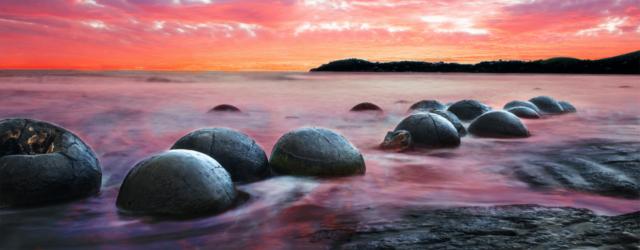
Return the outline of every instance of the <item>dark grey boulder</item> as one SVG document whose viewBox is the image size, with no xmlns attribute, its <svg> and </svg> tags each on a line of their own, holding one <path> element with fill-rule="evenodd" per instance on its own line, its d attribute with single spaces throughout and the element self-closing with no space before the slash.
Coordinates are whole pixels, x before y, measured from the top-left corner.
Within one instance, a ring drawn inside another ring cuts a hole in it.
<svg viewBox="0 0 640 250">
<path fill-rule="evenodd" d="M 234 182 L 248 182 L 260 180 L 268 177 L 271 173 L 267 157 L 263 149 L 252 139 L 248 135 L 232 129 L 226 128 L 206 128 L 191 132 L 178 140 L 172 147 L 172 149 L 185 149 L 194 150 L 209 155 L 221 164 L 229 173 Z"/>
<path fill-rule="evenodd" d="M 526 101 L 521 101 L 513 100 L 515 101 L 508 102 L 508 103 L 504 105 L 503 109 L 507 110 L 511 108 L 518 107 L 526 107 L 532 109 L 538 113 L 540 113 L 540 109 L 534 104 L 532 102 Z"/>
<path fill-rule="evenodd" d="M 211 112 L 240 112 L 242 111 L 238 108 L 232 105 L 227 104 L 223 104 L 216 106 L 208 111 Z"/>
<path fill-rule="evenodd" d="M 533 103 L 543 112 L 553 114 L 559 114 L 564 112 L 561 105 L 554 99 L 548 96 L 540 96 L 530 99 L 529 101 Z"/>
<path fill-rule="evenodd" d="M 456 129 L 457 130 L 460 137 L 462 137 L 466 135 L 467 134 L 467 130 L 466 129 L 462 123 L 455 114 L 446 110 L 432 110 L 429 112 L 436 114 L 437 114 L 443 117 L 453 124 Z"/>
<path fill-rule="evenodd" d="M 573 113 L 577 112 L 577 109 L 571 103 L 564 101 L 560 101 L 557 103 L 559 103 L 565 113 Z"/>
<path fill-rule="evenodd" d="M 520 106 L 516 107 L 508 108 L 507 111 L 521 118 L 530 119 L 537 119 L 541 118 L 540 114 L 534 110 L 530 108 L 522 106 Z"/>
<path fill-rule="evenodd" d="M 518 137 L 527 137 L 531 135 L 528 130 L 518 117 L 511 113 L 504 111 L 491 111 L 480 116 L 471 123 L 468 130 L 472 134 L 481 137 L 511 138 Z"/>
<path fill-rule="evenodd" d="M 121 185 L 116 202 L 117 207 L 127 212 L 139 214 L 178 216 L 194 216 L 221 212 L 232 206 L 237 194 L 233 183 L 227 171 L 214 159 L 202 153 L 196 151 L 179 149 L 164 152 L 145 159 L 136 164 L 129 172 Z"/>
<path fill-rule="evenodd" d="M 343 136 L 331 130 L 322 128 L 300 128 L 285 134 L 278 140 L 273 149 L 271 154 L 270 163 L 274 171 L 280 174 L 289 175 L 312 176 L 330 177 L 331 176 L 343 176 L 364 174 L 366 170 L 364 160 L 358 149 L 354 146 Z"/>
<path fill-rule="evenodd" d="M 421 112 L 419 113 L 415 113 L 410 115 L 405 118 L 396 126 L 395 131 L 402 130 L 410 131 L 412 141 L 415 146 L 424 147 L 454 147 L 460 145 L 460 137 L 454 125 L 442 116 L 433 113 Z"/>
<path fill-rule="evenodd" d="M 472 120 L 481 115 L 491 110 L 490 107 L 475 100 L 461 100 L 451 105 L 447 110 L 455 114 L 460 120 L 464 121 L 468 121 Z"/>
<path fill-rule="evenodd" d="M 420 101 L 415 103 L 408 109 L 413 110 L 446 110 L 446 106 L 440 102 L 436 100 L 422 100 Z"/>
<path fill-rule="evenodd" d="M 102 174 L 100 164 L 93 150 L 72 132 L 50 123 L 29 119 L 6 119 L 0 121 L 0 207 L 11 206 L 31 206 L 85 197 L 98 193 L 101 186 Z"/>
<path fill-rule="evenodd" d="M 350 111 L 354 112 L 367 111 L 372 111 L 381 112 L 382 110 L 380 107 L 372 103 L 368 102 L 362 102 L 364 103 L 360 103 L 351 108 Z"/>
</svg>

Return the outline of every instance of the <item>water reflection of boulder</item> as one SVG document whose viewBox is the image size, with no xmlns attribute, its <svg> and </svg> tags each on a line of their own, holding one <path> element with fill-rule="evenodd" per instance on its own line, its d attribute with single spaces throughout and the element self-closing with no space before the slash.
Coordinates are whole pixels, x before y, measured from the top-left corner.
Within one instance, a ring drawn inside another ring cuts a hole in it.
<svg viewBox="0 0 640 250">
<path fill-rule="evenodd" d="M 514 164 L 511 174 L 518 179 L 537 189 L 567 189 L 610 196 L 636 199 L 640 197 L 640 142 L 615 142 L 600 140 L 578 142 L 568 145 L 559 146 L 540 153 L 543 157 L 523 161 Z"/>
</svg>

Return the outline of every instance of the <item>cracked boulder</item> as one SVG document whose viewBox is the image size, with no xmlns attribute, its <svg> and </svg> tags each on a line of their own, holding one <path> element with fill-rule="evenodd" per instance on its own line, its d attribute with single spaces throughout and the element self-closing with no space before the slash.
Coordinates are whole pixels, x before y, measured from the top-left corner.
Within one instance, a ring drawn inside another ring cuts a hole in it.
<svg viewBox="0 0 640 250">
<path fill-rule="evenodd" d="M 504 111 L 492 111 L 482 115 L 474 120 L 469 127 L 469 132 L 475 136 L 484 137 L 507 138 L 529 137 L 530 134 L 527 128 L 518 117 L 511 113 Z"/>
<path fill-rule="evenodd" d="M 467 130 L 466 129 L 456 115 L 446 110 L 433 110 L 429 111 L 429 112 L 440 115 L 446 119 L 451 123 L 452 123 L 458 132 L 459 136 L 462 137 L 466 135 L 467 134 Z"/>
<path fill-rule="evenodd" d="M 405 130 L 410 133 L 414 146 L 435 148 L 448 147 L 457 147 L 460 143 L 460 137 L 454 125 L 442 116 L 434 113 L 421 112 L 412 114 L 403 119 L 396 127 L 394 131 Z"/>
<path fill-rule="evenodd" d="M 412 110 L 446 110 L 447 106 L 436 100 L 422 100 L 413 104 L 409 109 Z"/>
<path fill-rule="evenodd" d="M 205 214 L 219 213 L 229 208 L 234 204 L 237 194 L 233 183 L 227 171 L 214 159 L 198 151 L 177 149 L 164 152 L 145 159 L 136 164 L 128 173 L 121 186 L 118 194 L 116 204 L 118 208 L 126 212 L 137 214 L 143 214 L 177 216 L 195 216 Z"/>
<path fill-rule="evenodd" d="M 491 110 L 490 107 L 476 100 L 461 100 L 451 105 L 447 110 L 455 114 L 460 120 L 465 121 L 470 121 L 483 114 Z"/>
<path fill-rule="evenodd" d="M 191 132 L 178 140 L 172 147 L 172 149 L 185 149 L 194 150 L 208 155 L 213 158 L 223 166 L 229 173 L 234 182 L 250 182 L 260 180 L 270 176 L 271 172 L 265 152 L 254 140 L 247 135 L 238 131 L 227 128 L 206 128 Z"/>
<path fill-rule="evenodd" d="M 539 119 L 541 118 L 540 114 L 533 109 L 532 109 L 528 107 L 520 106 L 516 106 L 518 107 L 514 107 L 506 109 L 506 111 L 510 112 L 518 117 L 526 119 Z"/>
<path fill-rule="evenodd" d="M 540 113 L 540 111 L 538 107 L 534 104 L 531 102 L 527 101 L 523 101 L 513 100 L 515 101 L 508 102 L 508 103 L 504 105 L 503 109 L 507 110 L 511 108 L 518 107 L 524 107 L 529 108 L 537 112 L 538 113 Z"/>
<path fill-rule="evenodd" d="M 101 185 L 102 173 L 98 159 L 92 149 L 73 133 L 65 129 L 47 122 L 28 119 L 6 119 L 0 121 L 0 207 L 11 206 L 31 206 L 86 197 L 98 193 Z"/>
<path fill-rule="evenodd" d="M 540 96 L 530 99 L 529 101 L 533 103 L 543 112 L 551 114 L 559 114 L 564 113 L 564 111 L 562 107 L 558 102 L 558 101 L 548 96 Z"/>
<path fill-rule="evenodd" d="M 312 176 L 319 176 L 324 177 L 357 175 L 364 174 L 366 170 L 363 157 L 357 148 L 353 145 L 343 136 L 331 130 L 323 128 L 300 128 L 284 134 L 277 142 L 274 147 L 270 159 L 270 165 L 275 172 L 285 175 Z"/>
</svg>

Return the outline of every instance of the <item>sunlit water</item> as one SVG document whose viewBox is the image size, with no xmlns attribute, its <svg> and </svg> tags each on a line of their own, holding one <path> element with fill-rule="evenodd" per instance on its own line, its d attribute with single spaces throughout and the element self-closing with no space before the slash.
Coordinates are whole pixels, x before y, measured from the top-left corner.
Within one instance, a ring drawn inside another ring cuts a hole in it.
<svg viewBox="0 0 640 250">
<path fill-rule="evenodd" d="M 440 74 L 210 73 L 147 73 L 143 72 L 93 73 L 25 73 L 5 72 L 0 75 L 0 118 L 25 117 L 51 121 L 74 131 L 96 151 L 103 167 L 103 186 L 99 195 L 74 202 L 38 208 L 0 210 L 0 247 L 114 248 L 119 247 L 162 248 L 213 246 L 220 248 L 276 248 L 325 247 L 326 243 L 309 240 L 309 234 L 340 221 L 379 221 L 396 219 L 401 208 L 416 206 L 439 208 L 457 206 L 483 206 L 526 203 L 587 208 L 601 214 L 613 215 L 640 210 L 639 200 L 615 198 L 564 190 L 543 191 L 529 189 L 527 185 L 502 173 L 511 162 L 543 156 L 534 152 L 573 141 L 594 138 L 624 141 L 640 141 L 640 76 Z M 249 134 L 270 154 L 273 144 L 284 132 L 303 126 L 320 126 L 340 131 L 363 152 L 367 168 L 365 176 L 331 179 L 277 177 L 237 187 L 250 195 L 250 199 L 238 207 L 219 215 L 179 221 L 127 216 L 118 213 L 115 204 L 118 189 L 127 171 L 142 158 L 167 149 L 181 136 L 195 129 L 206 127 L 231 127 Z M 533 136 L 525 139 L 500 140 L 463 137 L 461 146 L 455 149 L 421 150 L 408 153 L 383 152 L 376 148 L 383 138 L 405 115 L 411 103 L 423 99 L 436 99 L 446 103 L 462 99 L 477 99 L 498 110 L 510 100 L 525 100 L 538 95 L 549 95 L 571 102 L 579 109 L 579 113 L 525 121 Z M 385 110 L 384 115 L 356 114 L 347 112 L 353 105 L 365 101 L 376 103 Z M 233 104 L 245 111 L 243 115 L 206 113 L 210 108 L 223 103 Z M 145 82 L 150 75 L 159 75 L 173 82 Z"/>
</svg>

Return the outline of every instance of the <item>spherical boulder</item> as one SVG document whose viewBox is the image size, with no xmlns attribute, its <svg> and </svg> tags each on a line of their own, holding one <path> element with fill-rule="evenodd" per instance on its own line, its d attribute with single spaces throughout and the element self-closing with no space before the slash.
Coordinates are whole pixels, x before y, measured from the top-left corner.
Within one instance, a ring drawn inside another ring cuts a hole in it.
<svg viewBox="0 0 640 250">
<path fill-rule="evenodd" d="M 564 101 L 560 101 L 557 103 L 559 103 L 565 113 L 573 113 L 577 112 L 577 109 L 571 103 Z"/>
<path fill-rule="evenodd" d="M 252 139 L 248 135 L 232 129 L 226 128 L 206 128 L 191 132 L 178 140 L 172 147 L 172 149 L 186 149 L 198 151 L 208 155 L 213 158 L 223 166 L 229 173 L 234 182 L 250 182 L 260 180 L 268 177 L 271 173 L 267 157 L 263 149 Z"/>
<path fill-rule="evenodd" d="M 226 104 L 222 104 L 212 108 L 209 112 L 240 112 L 242 111 L 238 108 L 232 105 Z"/>
<path fill-rule="evenodd" d="M 136 164 L 128 173 L 121 186 L 118 194 L 116 204 L 118 208 L 127 212 L 142 214 L 178 216 L 194 216 L 222 212 L 233 205 L 237 195 L 234 185 L 227 171 L 214 159 L 202 153 L 196 151 L 179 149 L 164 152 L 145 159 Z"/>
<path fill-rule="evenodd" d="M 445 110 L 447 107 L 443 104 L 440 102 L 436 100 L 422 100 L 420 101 L 415 103 L 411 106 L 410 106 L 409 110 Z"/>
<path fill-rule="evenodd" d="M 491 111 L 480 116 L 471 123 L 468 130 L 472 134 L 481 137 L 509 138 L 524 137 L 531 136 L 527 128 L 518 117 L 511 113 L 504 111 Z"/>
<path fill-rule="evenodd" d="M 508 102 L 508 103 L 504 105 L 503 109 L 507 110 L 514 107 L 526 107 L 531 109 L 537 112 L 538 113 L 540 113 L 540 111 L 538 107 L 534 104 L 532 102 L 526 101 L 521 101 L 513 100 L 515 101 Z"/>
<path fill-rule="evenodd" d="M 93 150 L 72 132 L 50 123 L 29 119 L 6 119 L 0 121 L 0 207 L 13 206 L 30 206 L 86 197 L 98 193 L 101 187 L 102 171 L 98 160 Z"/>
<path fill-rule="evenodd" d="M 516 106 L 518 107 L 514 107 L 507 109 L 507 111 L 521 118 L 530 119 L 537 119 L 541 118 L 540 114 L 534 110 L 530 108 L 522 106 Z"/>
<path fill-rule="evenodd" d="M 429 112 L 439 115 L 443 117 L 453 124 L 456 129 L 457 130 L 460 137 L 464 136 L 468 133 L 466 129 L 462 123 L 458 118 L 456 115 L 449 111 L 445 110 L 432 110 Z"/>
<path fill-rule="evenodd" d="M 468 121 L 472 120 L 481 115 L 491 110 L 490 107 L 475 100 L 461 100 L 451 105 L 447 110 L 451 112 L 456 115 L 459 119 L 464 121 Z"/>
<path fill-rule="evenodd" d="M 553 114 L 559 114 L 564 112 L 561 105 L 554 99 L 548 96 L 540 96 L 530 99 L 529 101 L 533 103 L 543 112 Z"/>
<path fill-rule="evenodd" d="M 353 145 L 343 136 L 331 130 L 322 128 L 300 128 L 284 134 L 277 142 L 274 147 L 270 159 L 270 163 L 274 171 L 280 174 L 289 175 L 331 177 L 332 176 L 344 176 L 364 174 L 366 170 L 363 157 L 357 148 Z"/>
<path fill-rule="evenodd" d="M 382 112 L 382 109 L 378 106 L 372 103 L 368 102 L 362 102 L 364 103 L 360 103 L 351 108 L 350 111 L 354 112 L 367 111 L 371 111 Z"/>
<path fill-rule="evenodd" d="M 436 148 L 441 147 L 454 147 L 460 145 L 460 138 L 458 133 L 453 124 L 443 117 L 433 113 L 421 112 L 412 114 L 403 119 L 396 127 L 394 131 L 403 130 L 410 131 L 412 141 L 415 146 Z"/>
</svg>

